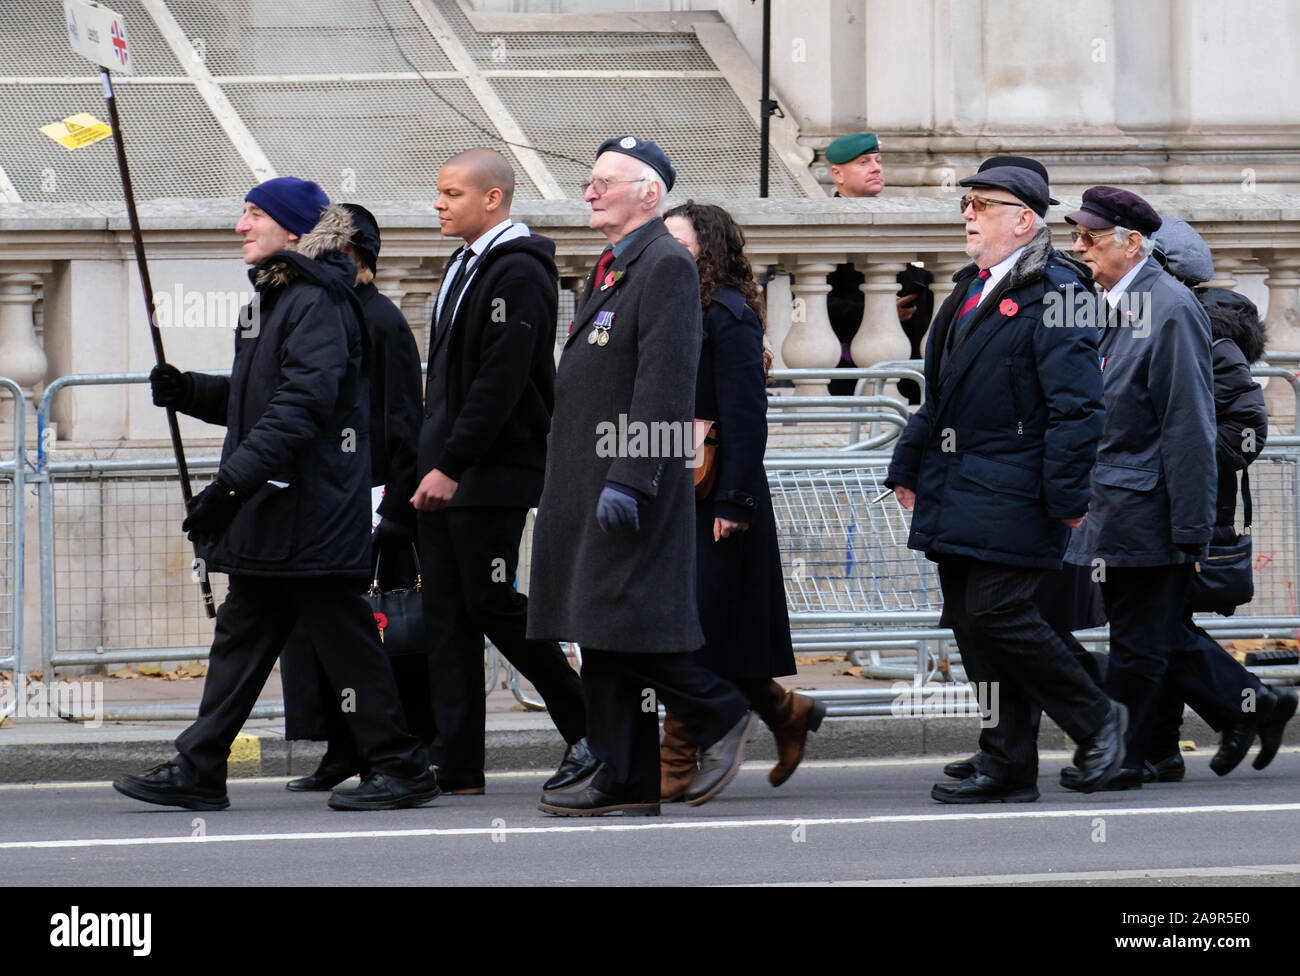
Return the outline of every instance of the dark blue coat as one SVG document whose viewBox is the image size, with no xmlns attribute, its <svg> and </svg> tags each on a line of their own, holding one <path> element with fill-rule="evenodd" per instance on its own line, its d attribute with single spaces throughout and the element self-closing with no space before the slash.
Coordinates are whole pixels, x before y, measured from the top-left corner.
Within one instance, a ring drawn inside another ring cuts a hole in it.
<svg viewBox="0 0 1300 976">
<path fill-rule="evenodd" d="M 210 423 L 227 425 L 218 476 L 245 500 L 227 531 L 214 543 L 199 550 L 208 571 L 248 575 L 289 576 L 334 575 L 365 578 L 371 570 L 369 396 L 364 368 L 365 346 L 353 284 L 355 265 L 336 250 L 313 260 L 300 253 L 278 252 L 250 271 L 261 304 L 255 327 L 238 330 L 232 374 L 229 378 L 195 374 L 195 398 L 187 412 Z"/>
<path fill-rule="evenodd" d="M 894 452 L 886 483 L 917 492 L 908 545 L 933 557 L 945 554 L 963 555 L 1001 564 L 1042 568 L 1059 568 L 1069 533 L 1062 520 L 1086 514 L 1090 498 L 1089 476 L 1105 419 L 1095 329 L 1075 326 L 1067 310 L 1077 301 L 1093 300 L 1085 271 L 1051 248 L 1050 231 L 1044 229 L 1029 243 L 1014 266 L 983 299 L 953 347 L 944 354 L 951 323 L 978 269 L 972 263 L 953 276 L 957 286 L 936 315 L 926 353 L 927 401 L 911 418 Z"/>
<path fill-rule="evenodd" d="M 762 351 L 763 329 L 757 315 L 734 288 L 717 289 L 704 312 L 704 332 L 696 391 L 695 417 L 717 421 L 720 441 L 716 459 L 718 470 L 711 494 L 696 501 L 697 592 L 705 644 L 695 657 L 703 664 L 729 680 L 759 680 L 795 673 L 780 553 L 771 499 L 763 462 L 768 432 L 766 385 Z M 715 542 L 712 529 L 716 516 L 748 524 L 748 529 Z"/>
</svg>

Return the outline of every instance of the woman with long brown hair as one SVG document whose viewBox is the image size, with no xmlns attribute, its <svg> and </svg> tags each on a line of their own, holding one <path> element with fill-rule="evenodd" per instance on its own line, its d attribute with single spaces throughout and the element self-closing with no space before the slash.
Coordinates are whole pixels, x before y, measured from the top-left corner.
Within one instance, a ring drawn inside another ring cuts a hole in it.
<svg viewBox="0 0 1300 976">
<path fill-rule="evenodd" d="M 826 706 L 785 689 L 773 678 L 795 674 L 781 562 L 771 500 L 763 463 L 767 436 L 763 312 L 763 300 L 744 249 L 744 234 L 731 216 L 720 207 L 688 201 L 665 214 L 667 229 L 695 256 L 699 269 L 704 326 L 696 395 L 696 418 L 715 422 L 718 440 L 712 484 L 703 498 L 697 489 L 697 592 L 700 620 L 706 641 L 696 659 L 738 687 L 776 737 L 779 761 L 768 777 L 774 787 L 786 782 L 802 759 L 807 734 L 819 728 Z M 696 748 L 682 724 L 669 712 L 661 749 L 661 795 L 664 800 L 681 799 L 695 769 Z"/>
</svg>

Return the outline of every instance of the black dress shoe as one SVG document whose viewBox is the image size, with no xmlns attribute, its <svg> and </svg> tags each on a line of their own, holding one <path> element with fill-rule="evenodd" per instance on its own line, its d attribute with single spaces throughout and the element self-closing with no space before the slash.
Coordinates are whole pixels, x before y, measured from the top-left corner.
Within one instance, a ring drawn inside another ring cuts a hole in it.
<svg viewBox="0 0 1300 976">
<path fill-rule="evenodd" d="M 357 788 L 346 790 L 335 790 L 327 803 L 332 809 L 350 811 L 370 811 L 421 807 L 440 795 L 437 776 L 434 767 L 430 766 L 422 775 L 412 778 L 403 778 L 372 771 Z"/>
<path fill-rule="evenodd" d="M 551 791 L 569 788 L 589 778 L 600 767 L 600 761 L 590 752 L 586 737 L 568 745 L 561 762 L 554 775 L 544 783 L 544 791 Z"/>
<path fill-rule="evenodd" d="M 1241 721 L 1226 727 L 1222 730 L 1219 748 L 1211 759 L 1209 768 L 1220 776 L 1224 776 L 1231 772 L 1245 757 L 1265 723 L 1270 722 L 1274 710 L 1279 701 L 1278 696 L 1266 690 L 1256 698 L 1256 708 L 1254 712 L 1244 714 Z"/>
<path fill-rule="evenodd" d="M 538 808 L 545 813 L 560 816 L 600 816 L 612 814 L 621 814 L 631 816 L 658 816 L 660 812 L 660 803 L 658 798 L 639 800 L 628 799 L 604 792 L 593 786 L 589 785 L 581 790 L 544 792 Z"/>
<path fill-rule="evenodd" d="M 154 767 L 139 775 L 122 775 L 113 782 L 114 789 L 128 797 L 150 803 L 202 811 L 215 811 L 227 809 L 230 805 L 225 789 L 202 788 L 186 775 L 178 763 L 171 761 Z"/>
<path fill-rule="evenodd" d="M 1272 692 L 1277 700 L 1269 716 L 1259 726 L 1260 749 L 1253 763 L 1253 768 L 1261 770 L 1268 766 L 1276 755 L 1281 744 L 1285 725 L 1295 715 L 1297 708 L 1297 692 L 1291 689 L 1277 689 Z"/>
<path fill-rule="evenodd" d="M 690 806 L 699 806 L 715 797 L 727 786 L 737 773 L 743 760 L 743 751 L 756 717 L 753 711 L 747 710 L 738 722 L 719 740 L 701 752 L 699 768 L 686 790 L 685 797 Z"/>
<path fill-rule="evenodd" d="M 321 792 L 330 790 L 361 772 L 360 768 L 350 765 L 328 765 L 323 762 L 315 772 L 308 776 L 292 780 L 286 783 L 286 789 L 295 792 Z"/>
<path fill-rule="evenodd" d="M 931 793 L 932 798 L 940 803 L 965 804 L 1003 802 L 1034 802 L 1041 796 L 1035 784 L 1012 785 L 982 774 L 976 774 L 957 783 L 940 783 L 933 786 Z"/>
<path fill-rule="evenodd" d="M 1185 775 L 1185 763 L 1181 753 L 1176 752 L 1156 762 L 1148 761 L 1144 763 L 1144 782 L 1179 782 L 1183 780 Z"/>
<path fill-rule="evenodd" d="M 977 774 L 975 765 L 976 755 L 968 759 L 956 761 L 946 764 L 943 768 L 944 775 L 960 780 L 968 779 Z"/>
<path fill-rule="evenodd" d="M 1141 788 L 1146 777 L 1146 769 L 1122 768 L 1105 782 L 1099 791 L 1120 791 Z M 1079 785 L 1081 777 L 1079 769 L 1073 766 L 1062 769 L 1060 776 L 1060 785 L 1067 789 L 1080 792 L 1096 792 L 1096 787 L 1092 790 L 1082 790 Z"/>
<path fill-rule="evenodd" d="M 1108 715 L 1097 732 L 1079 745 L 1074 755 L 1074 765 L 1078 770 L 1077 785 L 1070 787 L 1084 793 L 1090 793 L 1102 789 L 1111 778 L 1119 773 L 1125 754 L 1125 735 L 1127 730 L 1128 710 L 1122 703 L 1111 701 Z"/>
</svg>

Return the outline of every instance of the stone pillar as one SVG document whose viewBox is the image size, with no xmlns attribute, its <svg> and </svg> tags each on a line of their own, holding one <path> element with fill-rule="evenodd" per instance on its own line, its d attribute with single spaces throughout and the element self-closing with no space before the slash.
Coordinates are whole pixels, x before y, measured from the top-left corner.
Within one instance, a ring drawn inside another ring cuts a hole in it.
<svg viewBox="0 0 1300 976">
<path fill-rule="evenodd" d="M 970 259 L 964 252 L 942 252 L 931 255 L 925 264 L 934 276 L 934 281 L 931 287 L 934 295 L 934 309 L 935 315 L 955 287 L 951 277 L 961 268 L 970 263 Z M 930 332 L 928 328 L 921 342 L 921 354 L 923 358 L 929 343 Z"/>
<path fill-rule="evenodd" d="M 831 289 L 825 278 L 837 267 L 835 260 L 800 262 L 798 258 L 793 258 L 785 263 L 793 267 L 795 278 L 793 288 L 794 298 L 790 330 L 781 347 L 782 356 L 788 368 L 834 368 L 840 360 L 840 343 L 833 331 L 828 315 L 826 297 Z M 795 395 L 825 396 L 829 393 L 826 381 L 795 381 Z"/>
<path fill-rule="evenodd" d="M 413 266 L 407 266 L 401 281 L 402 297 L 399 306 L 411 329 L 416 340 L 422 361 L 428 351 L 428 340 L 429 316 L 427 312 L 427 306 L 430 296 L 435 293 L 437 280 L 431 271 L 420 262 Z"/>
<path fill-rule="evenodd" d="M 851 343 L 851 355 L 855 364 L 864 367 L 887 361 L 906 360 L 910 355 L 910 344 L 898 318 L 896 295 L 899 286 L 896 277 L 904 264 L 914 259 L 916 255 L 851 255 L 854 265 L 864 276 L 864 282 L 859 286 L 864 295 L 864 312 L 862 321 Z M 900 397 L 895 382 L 890 381 L 884 388 L 885 395 Z"/>
<path fill-rule="evenodd" d="M 1221 251 L 1212 255 L 1215 271 L 1213 277 L 1203 286 L 1229 289 L 1234 289 L 1237 284 L 1235 274 L 1246 262 L 1250 255 L 1230 255 Z"/>
<path fill-rule="evenodd" d="M 43 381 L 48 364 L 46 354 L 36 336 L 34 316 L 34 307 L 37 297 L 36 288 L 41 279 L 37 270 L 0 273 L 0 372 L 14 380 L 27 391 L 27 400 L 33 400 L 32 388 Z M 0 396 L 0 420 L 13 421 L 13 408 L 7 396 Z"/>
<path fill-rule="evenodd" d="M 773 369 L 784 369 L 788 367 L 783 355 L 783 344 L 788 335 L 792 325 L 792 291 L 790 274 L 777 273 L 768 281 L 766 292 L 766 312 L 765 331 L 774 355 Z"/>
<path fill-rule="evenodd" d="M 1279 249 L 1260 253 L 1261 262 L 1267 267 L 1268 307 L 1266 322 L 1269 335 L 1268 350 L 1293 352 L 1300 349 L 1300 249 Z M 1291 385 L 1277 377 L 1268 384 L 1266 394 L 1270 423 L 1286 427 L 1288 432 L 1293 430 L 1296 422 L 1294 397 Z M 1216 254 L 1216 268 L 1219 260 Z"/>
</svg>

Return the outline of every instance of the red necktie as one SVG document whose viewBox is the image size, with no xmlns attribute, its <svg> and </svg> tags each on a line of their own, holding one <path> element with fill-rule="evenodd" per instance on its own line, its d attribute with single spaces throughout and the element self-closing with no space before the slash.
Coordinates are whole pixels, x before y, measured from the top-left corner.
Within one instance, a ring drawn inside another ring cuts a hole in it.
<svg viewBox="0 0 1300 976">
<path fill-rule="evenodd" d="M 593 283 L 593 291 L 599 288 L 602 280 L 614 260 L 614 253 L 612 247 L 607 247 L 602 254 L 598 262 Z"/>
<path fill-rule="evenodd" d="M 984 283 L 990 276 L 990 271 L 985 269 L 979 271 L 978 277 L 972 282 L 964 302 L 953 325 L 951 335 L 954 340 L 959 334 L 967 318 L 980 303 Z"/>
</svg>

